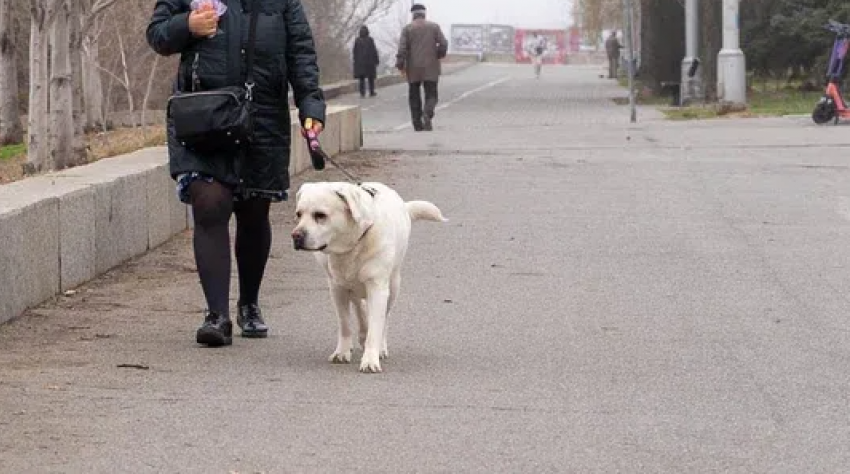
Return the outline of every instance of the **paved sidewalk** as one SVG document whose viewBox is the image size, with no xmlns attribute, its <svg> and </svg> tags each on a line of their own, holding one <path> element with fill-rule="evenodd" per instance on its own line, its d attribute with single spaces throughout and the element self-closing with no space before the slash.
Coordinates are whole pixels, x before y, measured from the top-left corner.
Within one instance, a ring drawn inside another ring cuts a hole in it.
<svg viewBox="0 0 850 474">
<path fill-rule="evenodd" d="M 198 349 L 192 339 L 203 308 L 187 234 L 0 330 L 0 472 L 137 473 L 516 472 L 637 473 L 838 473 L 850 465 L 848 410 L 850 342 L 846 288 L 850 288 L 850 174 L 846 128 L 815 127 L 800 119 L 667 123 L 651 110 L 641 108 L 639 124 L 628 124 L 628 109 L 610 101 L 625 92 L 597 76 L 601 67 L 548 67 L 538 82 L 527 67 L 482 65 L 443 79 L 435 132 L 418 134 L 406 127 L 404 86 L 390 87 L 366 107 L 366 151 L 342 159 L 359 176 L 392 184 L 406 199 L 432 199 L 451 220 L 448 224 L 416 223 L 401 295 L 390 325 L 390 358 L 380 375 L 360 375 L 355 366 L 328 365 L 336 324 L 322 273 L 310 255 L 292 252 L 287 236 L 292 226 L 292 202 L 274 208 L 275 247 L 261 298 L 274 334 L 265 341 L 236 340 L 230 349 Z M 343 179 L 332 167 L 296 180 Z"/>
</svg>

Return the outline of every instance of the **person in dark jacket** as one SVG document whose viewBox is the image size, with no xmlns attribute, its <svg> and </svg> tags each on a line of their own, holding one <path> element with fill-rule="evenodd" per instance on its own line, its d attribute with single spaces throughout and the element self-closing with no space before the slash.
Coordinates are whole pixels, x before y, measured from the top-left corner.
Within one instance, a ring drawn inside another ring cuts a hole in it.
<svg viewBox="0 0 850 474">
<path fill-rule="evenodd" d="M 609 69 L 608 78 L 618 78 L 618 68 L 620 60 L 621 50 L 623 47 L 618 40 L 616 31 L 612 31 L 605 43 L 605 47 L 609 64 Z"/>
<path fill-rule="evenodd" d="M 375 87 L 375 81 L 377 74 L 377 67 L 380 61 L 379 54 L 374 40 L 371 36 L 367 26 L 362 26 L 359 33 L 359 37 L 355 41 L 353 49 L 353 61 L 354 77 L 359 80 L 359 88 L 361 97 L 366 97 L 366 86 L 368 81 L 369 94 L 373 97 L 376 96 Z"/>
<path fill-rule="evenodd" d="M 413 19 L 401 32 L 395 66 L 406 76 L 409 87 L 408 99 L 413 128 L 417 131 L 432 131 L 432 123 L 438 101 L 438 83 L 441 72 L 441 60 L 447 55 L 448 43 L 439 25 L 426 19 L 426 8 L 421 4 L 414 4 L 411 9 Z M 425 93 L 424 107 L 422 103 L 422 89 Z"/>
<path fill-rule="evenodd" d="M 290 123 L 288 92 L 291 85 L 301 124 L 309 118 L 314 122 L 314 131 L 320 132 L 325 119 L 325 101 L 319 85 L 319 71 L 312 32 L 300 0 L 228 0 L 227 9 L 220 18 L 208 3 L 193 11 L 188 0 L 157 0 L 146 32 L 149 45 L 160 55 L 180 55 L 175 87 L 187 92 L 194 63 L 201 91 L 244 83 L 251 10 L 259 8 L 255 46 L 253 98 L 256 110 L 253 143 L 237 153 L 217 152 L 202 154 L 184 147 L 176 140 L 173 122 L 169 119 L 167 125 L 170 175 L 177 181 L 178 198 L 191 206 L 194 220 L 194 253 L 207 308 L 203 325 L 197 330 L 196 341 L 212 347 L 232 344 L 232 327 L 229 308 L 231 253 L 228 225 L 232 214 L 236 219 L 235 251 L 239 281 L 238 322 L 244 337 L 265 337 L 269 331 L 257 302 L 272 239 L 269 217 L 270 203 L 286 200 L 289 187 Z"/>
</svg>

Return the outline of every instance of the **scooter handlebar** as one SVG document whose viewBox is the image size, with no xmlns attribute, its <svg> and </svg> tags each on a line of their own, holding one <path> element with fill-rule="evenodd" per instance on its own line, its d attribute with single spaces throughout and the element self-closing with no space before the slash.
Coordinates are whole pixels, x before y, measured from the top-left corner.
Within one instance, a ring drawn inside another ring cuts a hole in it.
<svg viewBox="0 0 850 474">
<path fill-rule="evenodd" d="M 828 30 L 838 35 L 846 36 L 850 36 L 850 25 L 844 24 L 830 19 L 828 23 L 825 27 Z"/>
</svg>

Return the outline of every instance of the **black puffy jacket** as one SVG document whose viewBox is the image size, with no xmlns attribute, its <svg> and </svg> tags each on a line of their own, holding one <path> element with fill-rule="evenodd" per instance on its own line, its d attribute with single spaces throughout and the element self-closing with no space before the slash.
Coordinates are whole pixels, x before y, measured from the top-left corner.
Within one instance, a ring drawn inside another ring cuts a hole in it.
<svg viewBox="0 0 850 474">
<path fill-rule="evenodd" d="M 224 183 L 236 185 L 241 182 L 246 192 L 263 195 L 278 193 L 289 189 L 290 121 L 288 94 L 290 84 L 301 121 L 309 117 L 324 123 L 326 106 L 319 84 L 319 72 L 312 32 L 300 0 L 225 0 L 228 9 L 219 21 L 219 33 L 211 38 L 195 38 L 187 27 L 191 0 L 157 0 L 147 31 L 148 44 L 160 55 L 181 54 L 180 63 L 175 86 L 188 90 L 193 59 L 198 55 L 198 71 L 201 88 L 205 90 L 244 83 L 245 53 L 247 48 L 251 8 L 260 8 L 257 26 L 253 74 L 255 83 L 254 98 L 257 110 L 254 144 L 239 158 L 225 154 L 215 155 L 200 155 L 181 146 L 174 138 L 173 125 L 168 123 L 168 142 L 170 171 L 173 178 L 183 173 L 197 171 L 211 176 Z M 233 167 L 238 158 L 240 167 Z"/>
<path fill-rule="evenodd" d="M 353 48 L 353 70 L 355 78 L 368 77 L 374 78 L 377 74 L 377 67 L 380 61 L 378 51 L 374 39 L 370 36 L 361 36 L 356 39 Z"/>
</svg>

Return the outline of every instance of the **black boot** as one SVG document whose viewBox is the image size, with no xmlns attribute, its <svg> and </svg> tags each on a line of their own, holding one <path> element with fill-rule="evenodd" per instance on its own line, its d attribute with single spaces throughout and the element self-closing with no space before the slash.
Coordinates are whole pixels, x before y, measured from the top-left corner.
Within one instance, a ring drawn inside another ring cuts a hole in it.
<svg viewBox="0 0 850 474">
<path fill-rule="evenodd" d="M 207 312 L 203 325 L 198 329 L 196 337 L 197 343 L 213 347 L 218 347 L 232 344 L 232 323 L 229 317 L 219 315 L 219 314 L 208 311 Z"/>
<path fill-rule="evenodd" d="M 263 338 L 267 337 L 269 328 L 265 323 L 262 317 L 261 311 L 257 303 L 240 305 L 238 309 L 237 322 L 242 331 L 242 337 L 251 338 Z"/>
<path fill-rule="evenodd" d="M 422 126 L 424 131 L 432 131 L 433 129 L 432 120 L 431 116 L 427 113 L 425 113 L 422 117 Z"/>
</svg>

